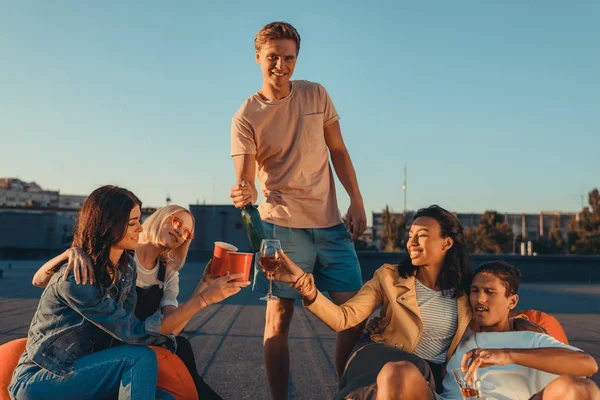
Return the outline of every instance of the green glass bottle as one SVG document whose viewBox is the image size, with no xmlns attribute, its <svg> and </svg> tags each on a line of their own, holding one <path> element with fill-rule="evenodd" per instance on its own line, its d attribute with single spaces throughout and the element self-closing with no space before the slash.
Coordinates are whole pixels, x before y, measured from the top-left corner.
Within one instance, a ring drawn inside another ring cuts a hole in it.
<svg viewBox="0 0 600 400">
<path fill-rule="evenodd" d="M 253 204 L 249 203 L 241 209 L 241 213 L 243 224 L 248 236 L 251 247 L 254 254 L 260 250 L 261 241 L 266 238 L 266 236 L 263 228 L 263 224 L 259 213 L 256 207 Z"/>
</svg>

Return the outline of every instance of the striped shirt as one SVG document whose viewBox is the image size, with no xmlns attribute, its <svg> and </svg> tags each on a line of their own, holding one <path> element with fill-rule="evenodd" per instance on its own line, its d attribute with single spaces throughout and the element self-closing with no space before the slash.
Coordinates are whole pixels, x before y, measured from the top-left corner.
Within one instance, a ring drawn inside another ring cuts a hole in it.
<svg viewBox="0 0 600 400">
<path fill-rule="evenodd" d="M 445 363 L 446 354 L 458 327 L 458 314 L 457 299 L 447 296 L 443 296 L 441 291 L 436 291 L 428 288 L 417 279 L 415 285 L 417 302 L 423 323 L 423 332 L 417 345 L 414 351 L 415 354 L 423 359 L 439 364 Z"/>
</svg>

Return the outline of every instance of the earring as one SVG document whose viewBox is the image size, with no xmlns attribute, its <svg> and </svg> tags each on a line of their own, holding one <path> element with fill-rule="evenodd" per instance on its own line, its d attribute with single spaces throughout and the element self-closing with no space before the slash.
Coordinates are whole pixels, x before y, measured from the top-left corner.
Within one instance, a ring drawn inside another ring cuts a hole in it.
<svg viewBox="0 0 600 400">
<path fill-rule="evenodd" d="M 168 260 L 173 262 L 176 260 L 172 258 L 170 254 L 171 252 L 170 250 L 167 254 L 167 256 Z"/>
</svg>

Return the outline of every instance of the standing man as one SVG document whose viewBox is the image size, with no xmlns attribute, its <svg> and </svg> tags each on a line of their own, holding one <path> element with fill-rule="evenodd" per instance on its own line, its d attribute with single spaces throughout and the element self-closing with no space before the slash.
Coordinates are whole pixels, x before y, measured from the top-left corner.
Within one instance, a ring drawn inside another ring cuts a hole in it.
<svg viewBox="0 0 600 400">
<path fill-rule="evenodd" d="M 258 192 L 254 184 L 256 174 L 265 199 L 259 208 L 267 237 L 279 239 L 286 254 L 305 271 L 313 273 L 320 290 L 327 291 L 336 304 L 341 304 L 353 296 L 362 285 L 361 271 L 352 241 L 360 236 L 366 228 L 366 215 L 354 168 L 342 138 L 338 114 L 324 87 L 317 83 L 291 80 L 300 48 L 300 36 L 292 25 L 282 22 L 273 22 L 263 27 L 255 36 L 256 62 L 260 65 L 263 81 L 261 89 L 245 101 L 232 119 L 231 138 L 231 155 L 234 160 L 237 181 L 229 194 L 237 209 L 258 200 Z M 275 400 L 287 399 L 289 366 L 288 334 L 294 308 L 294 300 L 300 296 L 287 285 L 273 282 L 273 293 L 281 299 L 267 302 L 264 342 L 264 356 L 271 393 Z M 362 325 L 337 334 L 335 363 L 338 376 L 342 374 L 347 359 L 362 330 Z M 329 153 L 336 173 L 351 200 L 344 226 L 338 209 L 334 180 L 329 161 Z M 266 293 L 268 282 L 260 268 L 256 268 L 253 290 Z"/>
</svg>

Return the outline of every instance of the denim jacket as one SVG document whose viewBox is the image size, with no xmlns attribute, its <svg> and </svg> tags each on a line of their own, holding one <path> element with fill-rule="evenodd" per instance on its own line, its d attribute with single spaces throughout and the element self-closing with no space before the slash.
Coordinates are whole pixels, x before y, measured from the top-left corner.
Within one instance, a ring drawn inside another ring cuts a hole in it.
<svg viewBox="0 0 600 400">
<path fill-rule="evenodd" d="M 78 359 L 83 356 L 121 343 L 143 345 L 164 345 L 174 352 L 176 347 L 174 335 L 160 335 L 160 328 L 163 316 L 159 314 L 151 317 L 142 322 L 135 317 L 134 312 L 137 297 L 135 288 L 136 276 L 135 264 L 131 258 L 124 273 L 120 273 L 117 283 L 108 288 L 102 297 L 96 285 L 85 284 L 76 284 L 72 270 L 65 282 L 62 272 L 64 265 L 54 274 L 42 295 L 36 312 L 30 325 L 25 356 L 39 366 L 57 375 L 65 375 L 72 371 Z"/>
</svg>

